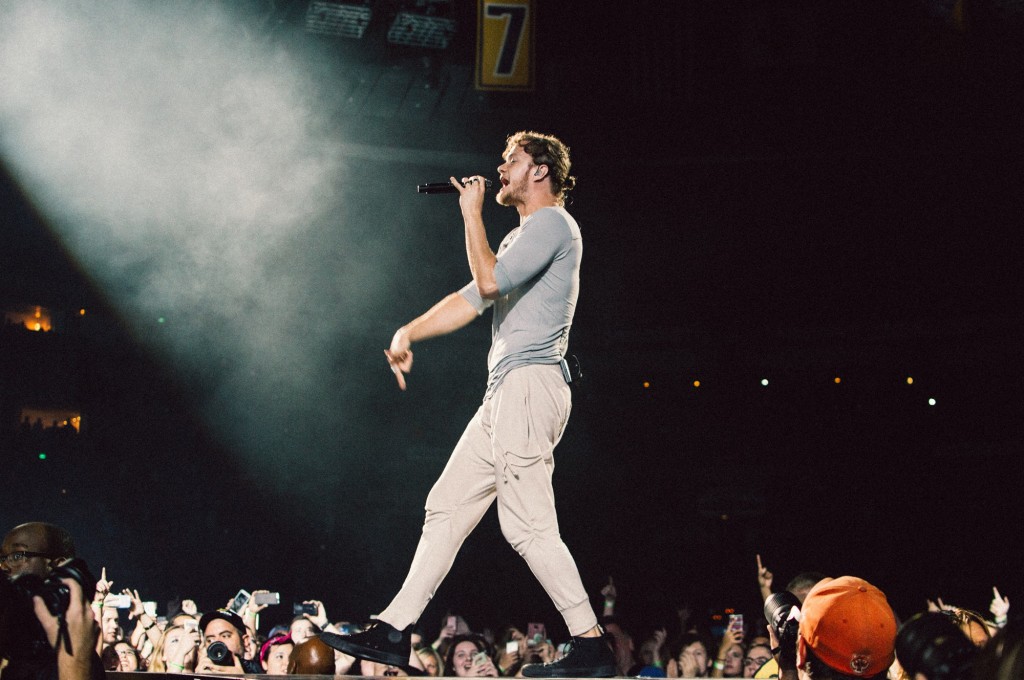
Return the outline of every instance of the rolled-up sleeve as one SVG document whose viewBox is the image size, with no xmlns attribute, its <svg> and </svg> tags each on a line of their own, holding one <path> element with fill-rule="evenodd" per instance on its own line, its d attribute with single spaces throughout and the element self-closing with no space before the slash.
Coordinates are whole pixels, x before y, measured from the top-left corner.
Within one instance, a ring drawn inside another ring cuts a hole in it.
<svg viewBox="0 0 1024 680">
<path fill-rule="evenodd" d="M 480 294 L 478 289 L 474 281 L 471 281 L 458 291 L 460 295 L 470 303 L 477 312 L 478 315 L 482 313 L 493 304 L 493 300 L 484 299 Z"/>
</svg>

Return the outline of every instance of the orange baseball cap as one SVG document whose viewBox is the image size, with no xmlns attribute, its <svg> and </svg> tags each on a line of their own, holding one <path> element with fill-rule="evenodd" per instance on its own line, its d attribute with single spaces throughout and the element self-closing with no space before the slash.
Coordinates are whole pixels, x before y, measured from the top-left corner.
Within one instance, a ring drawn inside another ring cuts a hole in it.
<svg viewBox="0 0 1024 680">
<path fill-rule="evenodd" d="M 883 593 L 865 580 L 848 575 L 839 578 L 821 581 L 810 590 L 801 608 L 797 662 L 798 667 L 803 668 L 807 659 L 808 650 L 829 667 L 841 673 L 869 677 L 889 669 L 895 658 L 894 648 L 897 629 L 896 618 Z"/>
</svg>

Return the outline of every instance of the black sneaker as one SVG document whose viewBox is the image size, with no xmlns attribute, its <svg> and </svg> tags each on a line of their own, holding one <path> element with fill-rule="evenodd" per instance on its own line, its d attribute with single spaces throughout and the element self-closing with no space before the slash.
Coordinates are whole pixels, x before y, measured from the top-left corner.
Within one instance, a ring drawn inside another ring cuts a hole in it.
<svg viewBox="0 0 1024 680">
<path fill-rule="evenodd" d="M 522 677 L 542 678 L 547 677 L 561 677 L 584 678 L 615 677 L 617 668 L 614 655 L 605 636 L 589 638 L 572 637 L 569 650 L 560 660 L 545 664 L 529 664 L 522 667 Z"/>
<path fill-rule="evenodd" d="M 412 625 L 401 631 L 382 621 L 378 621 L 374 626 L 364 631 L 351 635 L 343 635 L 325 632 L 319 634 L 319 638 L 331 648 L 357 658 L 391 666 L 404 667 L 408 666 L 411 652 L 411 641 Z"/>
</svg>

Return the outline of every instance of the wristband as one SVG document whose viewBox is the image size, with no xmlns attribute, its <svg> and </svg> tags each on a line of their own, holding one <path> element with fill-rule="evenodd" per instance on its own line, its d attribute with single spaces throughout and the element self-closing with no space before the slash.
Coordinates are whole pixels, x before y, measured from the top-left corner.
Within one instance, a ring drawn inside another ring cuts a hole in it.
<svg viewBox="0 0 1024 680">
<path fill-rule="evenodd" d="M 717 660 L 713 662 L 713 667 L 718 670 L 724 670 L 725 664 L 722 660 Z"/>
<path fill-rule="evenodd" d="M 143 626 L 143 631 L 148 631 L 153 628 L 156 624 L 156 622 L 152 620 L 148 626 Z"/>
<path fill-rule="evenodd" d="M 184 671 L 185 668 L 184 665 L 175 663 L 173 662 L 167 662 L 168 666 L 176 668 L 181 671 Z"/>
</svg>

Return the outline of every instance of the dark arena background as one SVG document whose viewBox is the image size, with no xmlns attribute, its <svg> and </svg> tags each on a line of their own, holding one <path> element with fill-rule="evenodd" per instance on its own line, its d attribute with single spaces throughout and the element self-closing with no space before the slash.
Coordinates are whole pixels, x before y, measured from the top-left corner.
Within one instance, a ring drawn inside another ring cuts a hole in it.
<svg viewBox="0 0 1024 680">
<path fill-rule="evenodd" d="M 159 605 L 189 597 L 203 610 L 221 606 L 241 588 L 280 591 L 283 605 L 265 610 L 261 627 L 289 620 L 292 602 L 322 599 L 332 619 L 363 620 L 382 609 L 400 586 L 418 539 L 426 494 L 484 392 L 490 314 L 457 334 L 419 344 L 407 393 L 398 391 L 382 354 L 394 330 L 470 279 L 457 196 L 416 194 L 415 185 L 479 172 L 495 180 L 506 135 L 525 128 L 554 133 L 571 146 L 578 184 L 569 206 L 585 234 L 581 293 L 570 345 L 585 371 L 554 471 L 561 529 L 597 606 L 609 576 L 619 589 L 619 613 L 637 635 L 673 621 L 684 603 L 703 618 L 730 606 L 757 616 L 756 554 L 783 584 L 799 571 L 860 575 L 880 587 L 904 618 L 933 598 L 987 612 L 992 587 L 1023 603 L 1022 548 L 1022 235 L 1024 4 L 1011 0 L 906 0 L 876 3 L 734 0 L 615 3 L 534 1 L 530 89 L 479 89 L 477 22 L 487 0 L 352 3 L 372 10 L 359 38 L 318 33 L 313 1 L 237 2 L 3 2 L 0 9 L 0 301 L 6 319 L 0 339 L 0 524 L 45 520 L 69 528 L 89 564 Z M 448 612 L 464 615 L 474 629 L 541 620 L 561 639 L 562 622 L 522 561 L 503 540 L 492 510 L 468 541 L 420 623 L 432 636 Z M 393 17 L 406 10 L 454 21 L 443 46 L 403 45 L 389 40 Z M 515 213 L 488 201 L 484 216 L 493 246 L 516 221 Z"/>
</svg>

